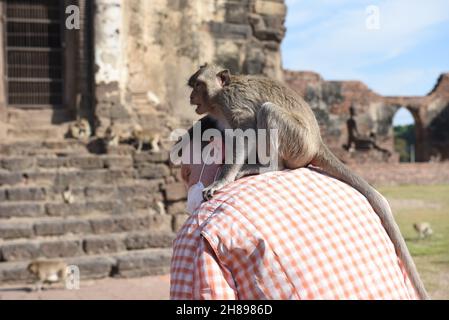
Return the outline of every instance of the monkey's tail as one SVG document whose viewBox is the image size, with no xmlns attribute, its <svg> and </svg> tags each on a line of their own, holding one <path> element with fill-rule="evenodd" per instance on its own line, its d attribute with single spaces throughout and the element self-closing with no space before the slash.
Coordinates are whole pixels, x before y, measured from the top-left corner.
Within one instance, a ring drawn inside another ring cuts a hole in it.
<svg viewBox="0 0 449 320">
<path fill-rule="evenodd" d="M 366 197 L 372 207 L 379 217 L 383 225 L 395 248 L 396 253 L 402 262 L 408 275 L 420 298 L 425 300 L 430 299 L 421 280 L 413 260 L 409 252 L 405 242 L 395 221 L 389 206 L 385 199 L 361 177 L 354 173 L 347 167 L 329 150 L 327 146 L 323 144 L 317 156 L 312 160 L 311 164 L 319 167 L 332 176 L 348 184 L 353 187 Z"/>
</svg>

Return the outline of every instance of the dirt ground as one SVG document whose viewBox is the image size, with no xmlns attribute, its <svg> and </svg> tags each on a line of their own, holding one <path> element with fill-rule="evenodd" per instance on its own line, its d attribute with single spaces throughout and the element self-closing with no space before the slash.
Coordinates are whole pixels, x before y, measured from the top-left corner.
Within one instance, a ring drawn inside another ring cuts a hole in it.
<svg viewBox="0 0 449 320">
<path fill-rule="evenodd" d="M 169 275 L 155 276 L 141 278 L 119 279 L 110 278 L 98 280 L 87 280 L 81 282 L 79 290 L 67 290 L 61 286 L 44 290 L 40 292 L 29 292 L 30 287 L 24 286 L 9 286 L 0 288 L 0 300 L 92 300 L 96 299 L 103 300 L 158 300 L 169 299 Z"/>
</svg>

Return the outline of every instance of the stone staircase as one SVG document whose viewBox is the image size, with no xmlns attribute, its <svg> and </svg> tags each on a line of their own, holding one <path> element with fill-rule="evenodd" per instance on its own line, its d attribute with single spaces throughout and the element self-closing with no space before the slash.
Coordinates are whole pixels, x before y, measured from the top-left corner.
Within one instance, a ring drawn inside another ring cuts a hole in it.
<svg viewBox="0 0 449 320">
<path fill-rule="evenodd" d="M 167 152 L 135 154 L 134 150 L 125 146 L 115 153 L 98 155 L 89 153 L 84 144 L 75 140 L 66 139 L 50 141 L 21 141 L 0 145 L 0 284 L 31 281 L 33 276 L 26 270 L 27 263 L 36 258 L 59 258 L 80 268 L 81 278 L 126 277 L 166 273 L 169 269 L 172 243 L 176 230 L 186 217 L 182 212 L 185 193 L 176 168 L 170 168 Z M 71 195 L 70 199 L 64 196 L 65 191 Z"/>
</svg>

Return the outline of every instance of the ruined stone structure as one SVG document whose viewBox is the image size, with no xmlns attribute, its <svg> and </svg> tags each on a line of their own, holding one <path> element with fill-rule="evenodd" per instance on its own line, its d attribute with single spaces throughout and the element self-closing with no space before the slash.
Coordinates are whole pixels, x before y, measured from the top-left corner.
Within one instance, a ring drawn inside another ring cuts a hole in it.
<svg viewBox="0 0 449 320">
<path fill-rule="evenodd" d="M 32 277 L 26 270 L 27 262 L 37 258 L 61 258 L 80 267 L 81 277 L 136 276 L 167 272 L 174 233 L 187 217 L 184 212 L 186 192 L 177 168 L 170 165 L 167 149 L 173 143 L 167 139 L 171 129 L 190 126 L 197 117 L 189 103 L 189 93 L 186 83 L 191 73 L 207 61 L 223 64 L 234 72 L 258 74 L 262 73 L 282 80 L 280 44 L 285 32 L 284 23 L 286 8 L 283 0 L 38 0 L 32 5 L 16 0 L 2 0 L 0 4 L 0 14 L 6 18 L 0 26 L 0 35 L 7 37 L 0 42 L 0 72 L 6 80 L 0 82 L 0 283 L 27 281 Z M 133 146 L 124 144 L 108 152 L 102 148 L 101 139 L 110 123 L 128 130 L 132 124 L 159 130 L 163 137 L 161 153 L 137 153 Z M 68 127 L 78 118 L 88 119 L 95 133 L 87 142 L 65 138 Z M 75 4 L 80 10 L 80 30 L 61 28 L 69 15 L 64 9 Z"/>
<path fill-rule="evenodd" d="M 399 108 L 404 107 L 408 109 L 414 117 L 416 134 L 416 161 L 428 161 L 434 157 L 442 160 L 449 159 L 449 73 L 441 74 L 434 88 L 428 95 L 420 97 L 384 97 L 371 90 L 363 83 L 359 81 L 326 81 L 319 74 L 312 72 L 303 72 L 285 71 L 284 79 L 289 85 L 303 96 L 313 108 L 321 126 L 323 138 L 342 159 L 351 162 L 348 153 L 343 150 L 342 146 L 346 141 L 347 137 L 346 122 L 349 117 L 349 110 L 352 106 L 356 112 L 356 119 L 359 132 L 367 136 L 372 132 L 376 134 L 378 144 L 393 152 L 394 141 L 392 123 L 394 115 Z M 376 152 L 370 152 L 368 157 L 361 154 L 354 154 L 358 161 L 386 161 L 383 155 Z M 389 160 L 397 163 L 397 158 L 393 157 Z"/>
</svg>

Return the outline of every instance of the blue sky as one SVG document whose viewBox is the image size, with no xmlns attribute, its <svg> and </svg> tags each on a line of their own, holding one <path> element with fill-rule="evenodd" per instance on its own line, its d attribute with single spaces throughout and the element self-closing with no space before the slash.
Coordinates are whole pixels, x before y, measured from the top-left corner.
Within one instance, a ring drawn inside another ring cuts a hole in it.
<svg viewBox="0 0 449 320">
<path fill-rule="evenodd" d="M 439 75 L 443 72 L 449 72 L 449 0 L 382 0 L 378 1 L 352 0 L 286 0 L 288 8 L 286 23 L 287 31 L 282 47 L 284 68 L 295 70 L 310 70 L 318 72 L 327 80 L 362 80 L 372 89 L 382 95 L 425 95 L 432 89 Z M 379 10 L 379 29 L 371 30 L 365 26 L 368 18 L 367 8 L 374 4 Z M 399 120 L 409 114 L 400 112 Z"/>
</svg>

